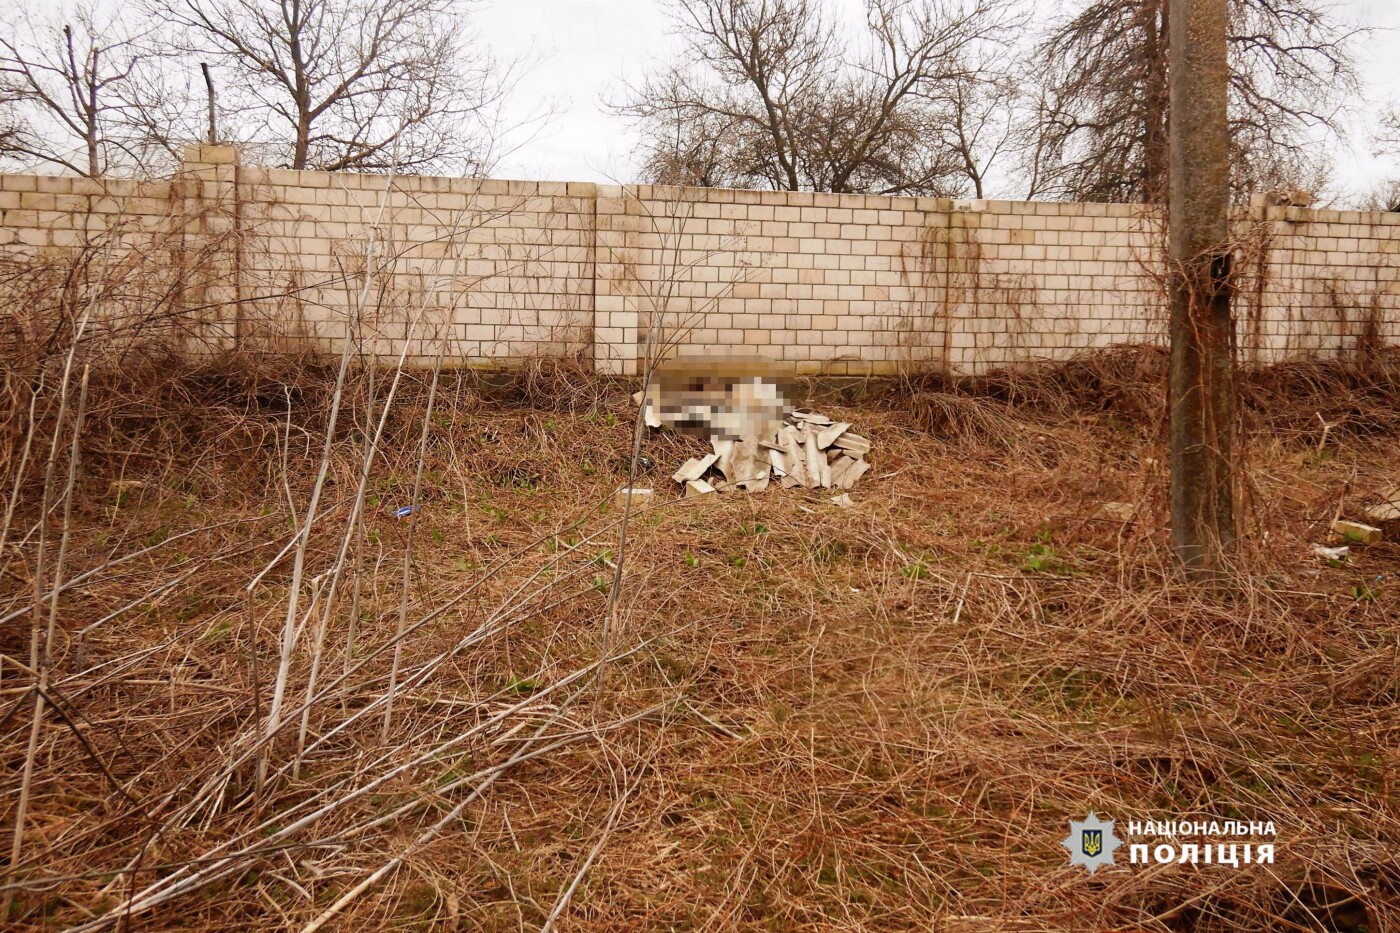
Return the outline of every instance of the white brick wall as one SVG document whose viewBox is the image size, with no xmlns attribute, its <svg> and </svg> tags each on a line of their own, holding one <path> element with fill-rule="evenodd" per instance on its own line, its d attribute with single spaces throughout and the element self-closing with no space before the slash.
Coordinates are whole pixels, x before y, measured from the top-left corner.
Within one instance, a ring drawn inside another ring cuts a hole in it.
<svg viewBox="0 0 1400 933">
<path fill-rule="evenodd" d="M 356 329 L 368 353 L 424 359 L 442 348 L 465 365 L 504 365 L 535 354 L 584 353 L 604 372 L 633 374 L 648 340 L 757 352 L 804 372 L 883 373 L 927 365 L 974 371 L 1124 342 L 1161 341 L 1165 336 L 1157 213 L 1140 205 L 991 201 L 411 177 L 330 174 L 239 167 L 230 149 L 196 146 L 182 176 L 160 184 L 19 175 L 0 176 L 0 249 L 7 253 L 69 250 L 119 226 L 125 247 L 176 240 L 191 249 L 236 229 L 238 246 L 205 259 L 196 276 L 210 332 L 231 339 L 237 317 L 274 325 L 282 341 L 334 351 Z M 1400 214 L 1255 208 L 1240 211 L 1235 230 L 1241 244 L 1237 306 L 1241 356 L 1250 363 L 1349 349 L 1376 316 L 1383 340 L 1400 340 Z M 364 258 L 372 243 L 378 272 L 365 290 Z M 153 275 L 174 275 L 169 260 Z"/>
</svg>

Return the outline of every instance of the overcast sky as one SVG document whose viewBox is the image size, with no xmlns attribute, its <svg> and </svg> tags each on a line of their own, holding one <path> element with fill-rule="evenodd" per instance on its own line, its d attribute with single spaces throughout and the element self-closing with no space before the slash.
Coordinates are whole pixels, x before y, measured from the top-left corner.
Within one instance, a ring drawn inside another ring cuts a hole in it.
<svg viewBox="0 0 1400 933">
<path fill-rule="evenodd" d="M 515 124 L 551 105 L 558 112 L 547 124 L 515 133 L 516 148 L 504 155 L 494 175 L 511 178 L 597 181 L 634 180 L 636 169 L 632 159 L 637 141 L 625 122 L 607 113 L 602 103 L 627 79 L 638 79 L 652 62 L 665 61 L 677 48 L 677 39 L 670 34 L 665 0 L 484 0 L 473 20 L 482 39 L 500 57 L 523 60 L 528 65 L 505 116 Z M 1375 30 L 1357 45 L 1358 64 L 1368 88 L 1351 121 L 1351 145 L 1337 154 L 1338 187 L 1358 191 L 1395 166 L 1369 156 L 1367 137 L 1378 109 L 1387 102 L 1400 102 L 1400 0 L 1337 0 L 1335 14 L 1341 21 Z M 1034 17 L 1038 26 L 1056 16 L 1057 3 L 1038 0 Z M 828 0 L 854 17 L 863 0 Z"/>
</svg>

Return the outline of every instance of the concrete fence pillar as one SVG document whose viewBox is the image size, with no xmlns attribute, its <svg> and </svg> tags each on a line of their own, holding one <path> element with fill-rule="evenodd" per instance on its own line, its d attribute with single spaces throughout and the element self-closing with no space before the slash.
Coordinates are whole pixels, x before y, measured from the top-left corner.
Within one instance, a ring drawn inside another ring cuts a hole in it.
<svg viewBox="0 0 1400 933">
<path fill-rule="evenodd" d="M 596 188 L 593 335 L 595 371 L 602 374 L 633 376 L 640 372 L 638 263 L 639 255 L 639 227 L 634 198 L 624 186 L 600 186 Z"/>
<path fill-rule="evenodd" d="M 192 341 L 206 350 L 233 349 L 243 345 L 246 328 L 243 288 L 243 253 L 239 154 L 235 147 L 199 144 L 186 147 L 177 183 L 183 195 L 177 222 L 182 240 L 180 275 L 184 284 L 184 306 L 198 311 Z"/>
</svg>

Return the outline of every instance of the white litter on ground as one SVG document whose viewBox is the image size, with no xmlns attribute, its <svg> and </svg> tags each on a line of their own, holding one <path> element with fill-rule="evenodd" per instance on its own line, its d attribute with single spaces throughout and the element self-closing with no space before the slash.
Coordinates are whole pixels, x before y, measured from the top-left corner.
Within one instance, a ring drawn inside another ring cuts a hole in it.
<svg viewBox="0 0 1400 933">
<path fill-rule="evenodd" d="M 1322 545 L 1314 545 L 1312 554 L 1330 561 L 1341 561 L 1346 559 L 1349 553 L 1349 546 L 1329 547 Z"/>
</svg>

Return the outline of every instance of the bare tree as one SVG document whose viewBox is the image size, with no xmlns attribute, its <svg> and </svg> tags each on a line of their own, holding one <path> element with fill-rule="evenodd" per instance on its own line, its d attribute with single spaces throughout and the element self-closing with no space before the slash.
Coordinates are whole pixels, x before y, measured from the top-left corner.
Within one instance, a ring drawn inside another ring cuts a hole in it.
<svg viewBox="0 0 1400 933">
<path fill-rule="evenodd" d="M 672 101 L 673 107 L 646 107 L 643 118 L 646 134 L 643 143 L 642 176 L 655 183 L 704 187 L 745 187 L 749 180 L 763 171 L 763 141 L 757 126 L 725 108 L 698 108 L 673 105 L 687 94 L 681 73 L 673 72 L 653 78 L 646 91 L 654 102 Z M 641 108 L 629 105 L 627 111 L 642 114 Z"/>
<path fill-rule="evenodd" d="M 1169 29 L 1168 0 L 1091 0 L 1081 11 L 1055 28 L 1041 44 L 1037 58 L 1045 64 L 1044 92 L 1034 125 L 1038 136 L 1036 173 L 1044 192 L 1077 200 L 1161 202 L 1166 192 Z M 1334 23 L 1318 0 L 1229 0 L 1230 129 L 1233 188 L 1237 195 L 1284 185 L 1316 186 L 1322 165 L 1315 133 L 1334 128 L 1338 102 L 1356 86 L 1348 42 L 1356 33 Z"/>
<path fill-rule="evenodd" d="M 1394 173 L 1376 182 L 1360 196 L 1357 206 L 1363 210 L 1400 212 L 1400 174 Z M 1372 138 L 1372 149 L 1375 156 L 1400 160 L 1400 107 L 1392 107 L 1380 115 L 1378 127 Z"/>
<path fill-rule="evenodd" d="M 927 97 L 936 107 L 937 118 L 934 123 L 937 144 L 952 155 L 967 192 L 979 200 L 988 196 L 989 173 L 995 165 L 1022 151 L 1028 141 L 1019 119 L 1024 97 L 1021 80 L 1009 70 L 1003 73 L 955 78 L 937 83 Z"/>
<path fill-rule="evenodd" d="M 461 0 L 147 0 L 150 10 L 178 30 L 183 48 L 219 65 L 221 108 L 241 125 L 251 140 L 273 146 L 281 163 L 293 169 L 380 171 L 395 165 L 401 171 L 480 167 L 485 145 L 479 123 L 505 92 L 499 73 L 484 52 L 469 57 L 463 24 L 466 11 Z"/>
<path fill-rule="evenodd" d="M 1356 205 L 1359 210 L 1390 212 L 1400 212 L 1400 177 L 1389 177 L 1376 182 L 1366 191 L 1362 194 Z"/>
<path fill-rule="evenodd" d="M 29 165 L 48 164 L 94 178 L 114 170 L 141 170 L 149 161 L 150 149 L 140 90 L 160 56 L 144 42 L 145 34 L 128 29 L 118 18 L 99 18 L 91 6 L 79 6 L 67 20 L 17 16 L 0 26 L 0 114 L 0 154 Z"/>
<path fill-rule="evenodd" d="M 894 193 L 946 193 L 957 186 L 966 164 L 942 142 L 947 115 L 945 83 L 980 79 L 999 31 L 1011 22 L 1009 0 L 866 0 L 864 51 L 840 40 L 819 0 L 673 0 L 673 16 L 686 45 L 685 59 L 630 89 L 619 111 L 636 119 L 643 129 L 648 153 L 646 171 L 655 180 L 791 190 Z"/>
</svg>

